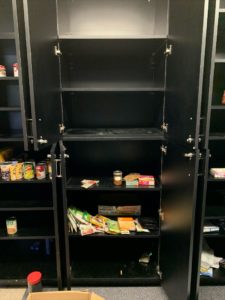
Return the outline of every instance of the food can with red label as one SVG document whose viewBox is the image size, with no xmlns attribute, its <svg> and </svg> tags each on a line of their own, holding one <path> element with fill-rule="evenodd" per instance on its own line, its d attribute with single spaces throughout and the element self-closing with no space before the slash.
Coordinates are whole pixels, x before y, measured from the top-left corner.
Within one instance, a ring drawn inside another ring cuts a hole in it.
<svg viewBox="0 0 225 300">
<path fill-rule="evenodd" d="M 14 77 L 18 77 L 18 63 L 14 63 L 13 66 L 13 71 Z"/>
<path fill-rule="evenodd" d="M 35 178 L 35 163 L 32 161 L 27 161 L 25 162 L 24 163 L 23 167 L 24 179 L 27 180 L 31 180 Z"/>
<path fill-rule="evenodd" d="M 2 65 L 0 65 L 0 77 L 6 77 L 6 67 Z"/>
<path fill-rule="evenodd" d="M 39 180 L 45 179 L 46 177 L 46 164 L 44 163 L 38 163 L 36 167 L 36 178 Z"/>
</svg>

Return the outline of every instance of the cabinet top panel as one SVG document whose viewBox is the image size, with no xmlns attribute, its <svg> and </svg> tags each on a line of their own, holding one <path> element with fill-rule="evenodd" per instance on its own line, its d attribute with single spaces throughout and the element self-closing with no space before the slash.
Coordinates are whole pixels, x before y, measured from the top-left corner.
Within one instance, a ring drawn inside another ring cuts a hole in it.
<svg viewBox="0 0 225 300">
<path fill-rule="evenodd" d="M 112 37 L 123 37 L 125 38 L 135 36 L 135 37 L 165 35 L 167 34 L 167 24 L 168 0 L 94 0 L 58 0 L 58 10 L 59 36 L 68 37 L 72 36 L 77 38 Z"/>
</svg>

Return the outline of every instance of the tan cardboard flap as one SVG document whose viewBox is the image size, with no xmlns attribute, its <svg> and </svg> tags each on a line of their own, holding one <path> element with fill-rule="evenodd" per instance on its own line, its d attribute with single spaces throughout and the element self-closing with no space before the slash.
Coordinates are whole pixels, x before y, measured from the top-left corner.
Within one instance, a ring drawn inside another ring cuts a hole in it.
<svg viewBox="0 0 225 300">
<path fill-rule="evenodd" d="M 98 295 L 94 293 L 91 293 L 91 298 L 89 299 L 94 300 L 105 300 L 105 298 L 103 298 Z"/>
<path fill-rule="evenodd" d="M 77 291 L 59 291 L 55 292 L 48 292 L 32 293 L 28 296 L 28 300 L 105 300 L 105 299 L 99 296 L 94 293 Z"/>
</svg>

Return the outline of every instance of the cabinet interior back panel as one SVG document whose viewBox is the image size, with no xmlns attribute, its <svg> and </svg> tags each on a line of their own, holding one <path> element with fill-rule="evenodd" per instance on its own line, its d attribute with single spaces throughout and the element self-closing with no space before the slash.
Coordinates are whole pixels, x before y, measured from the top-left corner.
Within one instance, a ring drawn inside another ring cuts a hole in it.
<svg viewBox="0 0 225 300">
<path fill-rule="evenodd" d="M 112 0 L 59 0 L 58 3 L 59 31 L 59 35 L 71 35 L 81 37 L 90 36 L 114 36 L 155 35 L 163 35 L 167 34 L 167 14 L 168 0 Z"/>
<path fill-rule="evenodd" d="M 18 82 L 14 81 L 9 82 L 11 81 L 5 82 L 6 81 L 1 81 L 0 84 L 0 109 L 2 106 L 11 107 L 16 106 L 16 107 L 20 106 L 19 95 L 19 89 Z"/>
<path fill-rule="evenodd" d="M 217 46 L 217 54 L 219 54 L 223 56 L 224 59 L 225 55 L 225 13 L 221 13 L 220 15 L 219 13 L 219 20 L 218 29 Z M 224 8 L 225 10 L 225 6 L 224 4 Z"/>
<path fill-rule="evenodd" d="M 8 32 L 12 32 L 14 31 L 13 20 L 12 3 L 12 1 L 10 0 L 0 0 L 0 33 Z"/>
<path fill-rule="evenodd" d="M 64 115 L 65 123 L 67 128 L 104 128 L 149 127 L 155 127 L 159 128 L 163 121 L 163 93 L 146 92 L 142 93 L 136 92 L 138 93 L 105 93 L 99 92 L 101 93 L 66 93 L 63 95 L 64 105 Z"/>
<path fill-rule="evenodd" d="M 220 0 L 220 7 L 221 9 L 225 9 L 225 0 Z"/>
<path fill-rule="evenodd" d="M 67 171 L 72 176 L 112 176 L 112 171 L 119 169 L 123 170 L 124 174 L 132 172 L 139 172 L 143 174 L 148 174 L 159 175 L 161 164 L 160 159 L 161 155 L 160 148 L 161 144 L 158 142 L 150 143 L 152 142 L 131 142 L 124 141 L 120 142 L 103 142 L 105 143 L 96 142 L 86 143 L 88 142 L 66 143 L 67 153 L 70 157 L 67 163 L 68 168 Z"/>
<path fill-rule="evenodd" d="M 62 85 L 64 88 L 71 87 L 77 88 L 106 87 L 139 87 L 163 86 L 165 69 L 165 58 L 163 53 L 165 49 L 165 42 L 161 40 L 142 40 L 138 42 L 135 40 L 98 40 L 94 42 L 93 40 L 71 40 L 63 42 L 61 46 L 63 54 L 62 59 Z"/>
</svg>

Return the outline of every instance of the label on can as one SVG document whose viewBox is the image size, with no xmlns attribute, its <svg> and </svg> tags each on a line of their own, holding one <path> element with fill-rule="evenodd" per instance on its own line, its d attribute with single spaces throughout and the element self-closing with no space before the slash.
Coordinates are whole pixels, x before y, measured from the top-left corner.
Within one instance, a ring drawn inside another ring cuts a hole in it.
<svg viewBox="0 0 225 300">
<path fill-rule="evenodd" d="M 13 234 L 17 233 L 17 221 L 15 217 L 12 217 L 6 220 L 7 233 L 10 235 L 15 235 Z"/>
<path fill-rule="evenodd" d="M 23 167 L 24 171 L 23 169 L 24 173 L 24 179 L 26 180 L 30 180 L 35 178 L 35 163 L 31 161 L 32 162 L 24 162 L 24 169 Z"/>
<path fill-rule="evenodd" d="M 36 170 L 36 178 L 39 180 L 45 179 L 46 177 L 46 164 L 44 163 L 39 163 L 38 165 L 37 163 Z"/>
<path fill-rule="evenodd" d="M 11 163 L 7 162 L 3 163 L 1 163 L 1 179 L 5 181 L 10 181 L 10 171 Z"/>
</svg>

